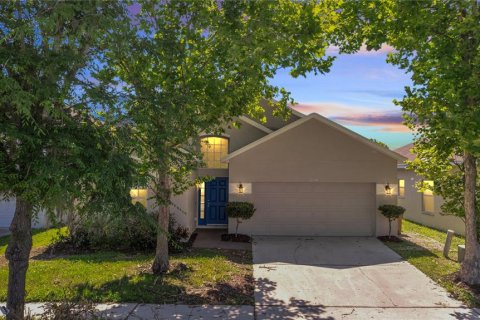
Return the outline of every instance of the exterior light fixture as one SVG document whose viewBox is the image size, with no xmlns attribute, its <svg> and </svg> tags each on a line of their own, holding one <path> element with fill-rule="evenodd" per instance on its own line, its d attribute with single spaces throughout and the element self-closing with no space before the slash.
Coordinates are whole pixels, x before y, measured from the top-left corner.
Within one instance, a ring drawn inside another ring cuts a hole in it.
<svg viewBox="0 0 480 320">
<path fill-rule="evenodd" d="M 391 195 L 392 193 L 392 189 L 389 185 L 389 184 L 388 182 L 385 186 L 385 195 Z"/>
<path fill-rule="evenodd" d="M 241 182 L 238 186 L 238 192 L 239 194 L 243 194 L 244 192 L 244 188 L 242 183 Z"/>
</svg>

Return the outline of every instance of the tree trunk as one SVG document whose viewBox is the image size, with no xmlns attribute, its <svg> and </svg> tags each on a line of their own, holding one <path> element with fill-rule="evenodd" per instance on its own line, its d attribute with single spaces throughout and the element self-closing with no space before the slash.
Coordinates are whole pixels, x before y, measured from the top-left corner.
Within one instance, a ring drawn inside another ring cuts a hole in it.
<svg viewBox="0 0 480 320">
<path fill-rule="evenodd" d="M 7 320 L 19 320 L 24 319 L 25 287 L 26 279 L 26 274 L 29 262 L 29 257 L 32 246 L 31 219 L 32 219 L 32 205 L 18 197 L 16 199 L 16 207 L 14 217 L 10 227 L 11 237 L 6 251 L 5 256 L 9 262 L 9 270 L 7 300 L 7 307 L 8 311 Z"/>
<path fill-rule="evenodd" d="M 391 231 L 392 221 L 393 220 L 389 219 L 389 239 L 391 239 Z"/>
<path fill-rule="evenodd" d="M 238 230 L 240 222 L 240 220 L 238 217 L 236 220 L 236 224 L 235 237 L 238 237 Z"/>
<path fill-rule="evenodd" d="M 159 207 L 158 220 L 157 222 L 158 226 L 157 237 L 156 252 L 154 261 L 152 266 L 152 270 L 154 274 L 161 274 L 166 272 L 169 268 L 168 238 L 169 213 L 170 193 L 170 185 L 168 176 L 160 173 L 160 183 L 162 187 L 162 190 L 157 190 L 163 194 L 162 198 L 162 202 Z"/>
<path fill-rule="evenodd" d="M 460 276 L 463 282 L 470 284 L 480 284 L 480 247 L 478 242 L 477 231 L 476 203 L 475 199 L 476 193 L 476 181 L 477 175 L 476 160 L 474 156 L 468 152 L 464 152 L 464 166 L 465 182 L 464 199 L 465 221 L 466 225 L 465 234 L 465 256 L 460 271 Z"/>
</svg>

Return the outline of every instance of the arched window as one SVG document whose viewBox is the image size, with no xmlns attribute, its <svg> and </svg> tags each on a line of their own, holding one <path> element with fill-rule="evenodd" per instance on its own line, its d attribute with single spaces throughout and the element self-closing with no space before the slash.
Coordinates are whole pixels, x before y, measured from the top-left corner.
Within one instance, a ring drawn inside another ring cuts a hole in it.
<svg viewBox="0 0 480 320">
<path fill-rule="evenodd" d="M 201 150 L 206 164 L 206 168 L 221 169 L 228 168 L 228 164 L 220 160 L 228 155 L 229 146 L 229 142 L 228 138 L 210 136 L 201 138 Z"/>
<path fill-rule="evenodd" d="M 147 207 L 148 191 L 146 188 L 142 188 L 136 187 L 138 188 L 134 188 L 130 189 L 130 195 L 132 199 L 132 204 L 138 203 L 142 204 L 146 209 Z"/>
</svg>

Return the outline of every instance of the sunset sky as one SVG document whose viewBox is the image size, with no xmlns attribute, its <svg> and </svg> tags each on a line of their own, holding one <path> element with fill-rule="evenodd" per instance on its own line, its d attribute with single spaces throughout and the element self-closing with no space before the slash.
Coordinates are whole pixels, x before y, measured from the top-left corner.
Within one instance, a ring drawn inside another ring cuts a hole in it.
<svg viewBox="0 0 480 320">
<path fill-rule="evenodd" d="M 404 92 L 404 87 L 411 84 L 410 76 L 397 68 L 385 62 L 386 57 L 391 48 L 383 47 L 379 52 L 370 52 L 363 50 L 353 55 L 341 55 L 337 57 L 330 72 L 325 75 L 310 75 L 305 78 L 294 79 L 289 75 L 288 70 L 283 70 L 272 80 L 272 84 L 281 85 L 287 89 L 298 104 L 293 108 L 305 114 L 315 112 L 327 117 L 351 129 L 364 136 L 385 142 L 392 148 L 396 148 L 411 142 L 413 136 L 406 127 L 402 125 L 401 109 L 393 104 L 392 99 L 402 99 Z M 335 54 L 335 50 L 330 48 L 330 53 Z"/>
</svg>

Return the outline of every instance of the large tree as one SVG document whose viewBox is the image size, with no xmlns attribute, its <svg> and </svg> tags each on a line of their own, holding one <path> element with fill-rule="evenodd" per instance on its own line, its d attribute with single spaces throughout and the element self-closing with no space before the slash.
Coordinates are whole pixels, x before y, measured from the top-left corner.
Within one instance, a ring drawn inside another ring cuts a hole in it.
<svg viewBox="0 0 480 320">
<path fill-rule="evenodd" d="M 118 41 L 119 45 L 108 53 L 106 62 L 113 69 L 97 76 L 108 83 L 110 77 L 116 78 L 121 91 L 126 120 L 132 123 L 135 129 L 136 153 L 154 193 L 153 197 L 158 205 L 158 233 L 156 254 L 152 269 L 156 273 L 165 272 L 169 267 L 167 237 L 167 229 L 172 195 L 179 194 L 195 183 L 191 178 L 192 170 L 201 165 L 202 160 L 197 139 L 200 134 L 218 132 L 224 125 L 233 121 L 235 117 L 245 114 L 261 117 L 263 110 L 260 106 L 260 99 L 264 98 L 274 107 L 276 116 L 288 114 L 287 104 L 291 102 L 288 91 L 268 83 L 279 68 L 290 68 L 293 76 L 303 75 L 308 71 L 327 73 L 333 59 L 324 56 L 327 45 L 326 39 L 336 13 L 328 8 L 326 4 L 311 2 L 305 3 L 286 0 L 264 1 L 208 1 L 202 0 L 184 1 L 172 0 L 168 1 L 139 1 L 140 11 L 132 14 L 130 27 L 124 31 Z"/>
<path fill-rule="evenodd" d="M 397 50 L 389 55 L 388 61 L 412 74 L 413 87 L 407 87 L 404 99 L 398 102 L 405 112 L 406 124 L 416 132 L 414 152 L 419 156 L 412 165 L 421 175 L 435 179 L 437 183 L 437 191 L 447 196 L 449 210 L 458 211 L 461 202 L 466 224 L 466 255 L 460 271 L 461 279 L 470 284 L 480 284 L 480 248 L 477 234 L 478 220 L 478 208 L 476 202 L 479 197 L 477 165 L 480 154 L 480 91 L 478 87 L 480 80 L 480 17 L 478 1 L 472 0 L 446 1 L 412 1 L 386 0 L 377 2 L 363 1 L 347 1 L 342 3 L 339 11 L 342 15 L 340 22 L 338 43 L 345 52 L 355 51 L 364 43 L 371 49 L 377 49 L 385 43 L 393 46 Z"/>
<path fill-rule="evenodd" d="M 113 125 L 106 113 L 103 121 L 99 121 L 99 89 L 89 76 L 88 68 L 98 68 L 95 58 L 101 51 L 105 33 L 114 26 L 116 17 L 124 11 L 116 2 L 90 1 L 5 1 L 0 3 L 0 191 L 2 198 L 16 199 L 16 208 L 10 228 L 11 236 L 5 255 L 9 262 L 9 273 L 7 299 L 8 319 L 24 319 L 25 282 L 32 242 L 31 225 L 32 217 L 41 210 L 54 211 L 56 207 L 74 204 L 82 206 L 87 203 L 100 205 L 102 199 L 108 196 L 113 204 L 112 196 L 119 192 L 128 194 L 130 159 L 117 141 L 124 129 Z"/>
</svg>

